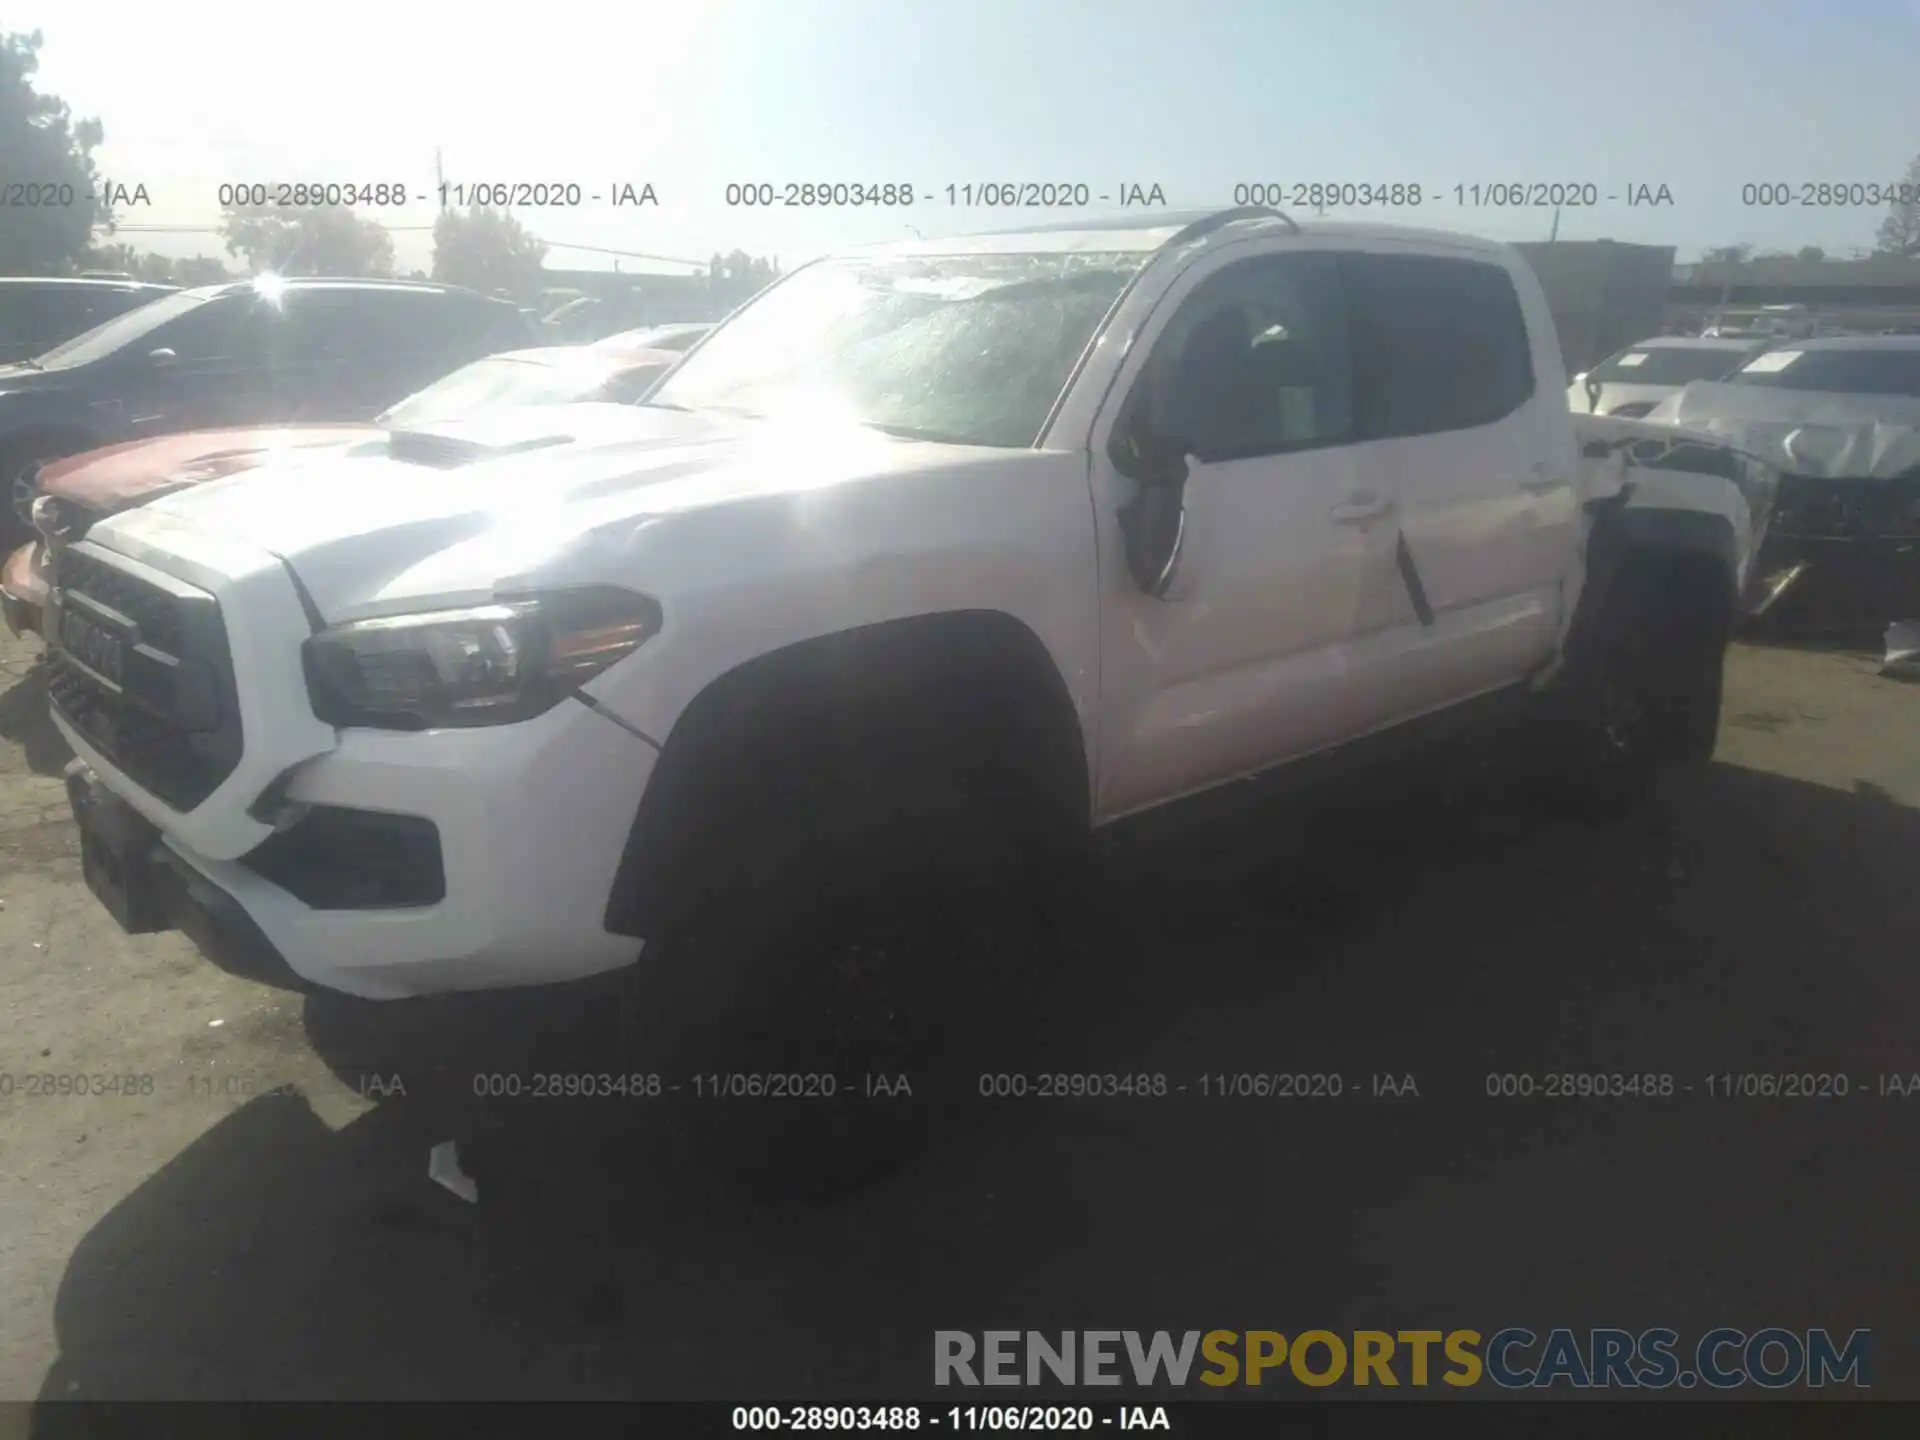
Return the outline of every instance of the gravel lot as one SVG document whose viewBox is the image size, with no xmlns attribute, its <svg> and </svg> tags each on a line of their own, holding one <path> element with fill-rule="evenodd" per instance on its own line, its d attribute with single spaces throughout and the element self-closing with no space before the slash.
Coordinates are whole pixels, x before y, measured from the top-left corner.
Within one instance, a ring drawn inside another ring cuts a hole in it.
<svg viewBox="0 0 1920 1440">
<path fill-rule="evenodd" d="M 0 1074 L 17 1077 L 0 1113 L 0 1397 L 894 1397 L 927 1389 L 932 1329 L 1591 1325 L 1875 1328 L 1877 1394 L 1920 1395 L 1920 1281 L 1913 1247 L 1920 1099 L 1713 1100 L 1709 1073 L 1792 1070 L 1846 1073 L 1857 1088 L 1920 1071 L 1920 688 L 1875 677 L 1872 656 L 1830 650 L 1736 649 L 1717 763 L 1629 823 L 1604 829 L 1546 821 L 1502 788 L 1363 797 L 1302 833 L 1290 824 L 1166 861 L 1155 887 L 1110 880 L 1069 917 L 1073 961 L 1047 1003 L 1049 1070 L 1166 1073 L 1176 1085 L 1218 1072 L 1334 1071 L 1349 1082 L 1341 1100 L 1024 1100 L 948 1137 L 900 1174 L 828 1203 L 763 1207 L 718 1184 L 694 1151 L 714 1112 L 693 1101 L 523 1103 L 473 1131 L 481 1203 L 469 1207 L 426 1180 L 427 1147 L 450 1121 L 424 1101 L 363 1095 L 331 1046 L 351 1048 L 360 1010 L 293 998 L 217 972 L 181 936 L 124 937 L 86 892 L 28 644 L 0 644 Z M 1667 1071 L 1693 1094 L 1598 1102 L 1488 1099 L 1488 1072 Z M 591 1054 L 597 1004 L 572 998 L 523 1005 L 524 1069 Z M 151 1077 L 151 1093 L 47 1097 L 23 1089 L 34 1073 Z M 454 1064 L 444 1030 L 389 1009 L 380 1043 Z M 1374 1073 L 1414 1077 L 1418 1097 L 1373 1098 Z"/>
</svg>

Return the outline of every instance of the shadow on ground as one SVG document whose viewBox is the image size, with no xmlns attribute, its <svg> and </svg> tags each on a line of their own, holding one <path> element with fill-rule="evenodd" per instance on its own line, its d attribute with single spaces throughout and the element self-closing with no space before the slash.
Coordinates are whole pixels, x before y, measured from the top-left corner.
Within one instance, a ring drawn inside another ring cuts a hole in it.
<svg viewBox="0 0 1920 1440">
<path fill-rule="evenodd" d="M 0 683 L 7 687 L 0 690 L 0 736 L 19 745 L 30 769 L 41 775 L 58 775 L 72 758 L 72 751 L 53 724 L 48 711 L 46 665 L 34 660 L 18 673 L 12 665 L 0 666 Z"/>
<path fill-rule="evenodd" d="M 1076 903 L 1068 930 L 1075 958 L 1050 995 L 1047 1071 L 1162 1074 L 1189 1091 L 1154 1099 L 1013 1102 L 878 1182 L 828 1203 L 782 1207 L 741 1201 L 698 1158 L 713 1111 L 693 1102 L 525 1102 L 474 1115 L 411 1095 L 331 1132 L 298 1096 L 257 1099 L 222 1122 L 118 1205 L 75 1250 L 56 1299 L 61 1354 L 41 1393 L 56 1398 L 843 1398 L 925 1393 L 934 1328 L 1189 1328 L 1606 1324 L 1875 1327 L 1883 1354 L 1920 1336 L 1911 1234 L 1920 1101 L 1730 1102 L 1697 1094 L 1583 1103 L 1488 1099 L 1489 1073 L 1669 1072 L 1683 1085 L 1737 1070 L 1920 1071 L 1920 920 L 1911 902 L 1920 814 L 1891 802 L 1720 765 L 1674 786 L 1635 820 L 1600 830 L 1544 820 L 1510 791 L 1374 793 L 1307 822 L 1281 821 L 1106 876 Z M 485 1060 L 424 1023 L 410 1043 L 454 1074 L 466 1063 L 597 1070 L 598 1001 L 583 992 L 488 1036 Z M 1205 1099 L 1203 1075 L 1337 1074 L 1339 1100 Z M 426 1180 L 428 1144 L 467 1135 L 481 1201 L 468 1206 Z M 1376 1095 L 1379 1074 L 1414 1081 L 1419 1095 Z M 320 1044 L 343 1013 L 308 1017 Z"/>
</svg>

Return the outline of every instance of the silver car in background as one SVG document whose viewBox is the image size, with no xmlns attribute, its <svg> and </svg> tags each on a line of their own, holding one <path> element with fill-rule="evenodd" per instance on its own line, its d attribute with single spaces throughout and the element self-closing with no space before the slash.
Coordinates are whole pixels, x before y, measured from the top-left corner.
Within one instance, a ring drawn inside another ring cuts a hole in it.
<svg viewBox="0 0 1920 1440">
<path fill-rule="evenodd" d="M 1779 342 L 1724 381 L 1691 384 L 1657 406 L 1650 421 L 1706 434 L 1777 467 L 1781 479 L 1759 571 L 1767 593 L 1759 610 L 1784 627 L 1808 630 L 1861 630 L 1920 615 L 1920 337 L 1847 336 Z"/>
</svg>

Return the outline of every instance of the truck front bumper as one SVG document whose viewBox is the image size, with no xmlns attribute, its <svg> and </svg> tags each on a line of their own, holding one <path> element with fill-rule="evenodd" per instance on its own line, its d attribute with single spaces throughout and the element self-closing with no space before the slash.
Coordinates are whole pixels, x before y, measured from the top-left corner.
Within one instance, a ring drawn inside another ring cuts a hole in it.
<svg viewBox="0 0 1920 1440">
<path fill-rule="evenodd" d="M 85 761 L 76 759 L 66 769 L 69 799 L 81 839 L 83 875 L 88 887 L 124 930 L 133 934 L 182 929 L 220 969 L 297 993 L 313 990 L 312 984 L 296 973 L 233 896 L 213 884 L 162 841 L 158 828 L 104 786 Z"/>
<path fill-rule="evenodd" d="M 68 780 L 89 886 L 128 931 L 182 928 L 221 967 L 294 990 L 314 987 L 379 1000 L 563 982 L 613 970 L 636 961 L 641 942 L 607 932 L 603 922 L 613 878 L 656 755 L 648 744 L 586 705 L 570 700 L 534 720 L 498 728 L 404 733 L 345 731 L 336 749 L 296 766 L 276 789 L 283 829 L 258 849 L 233 861 L 205 856 L 115 794 L 132 785 L 56 713 L 55 721 L 80 756 Z M 358 817 L 373 844 L 356 856 L 337 824 L 324 836 L 318 818 Z M 425 837 L 433 842 L 404 851 L 388 841 Z"/>
</svg>

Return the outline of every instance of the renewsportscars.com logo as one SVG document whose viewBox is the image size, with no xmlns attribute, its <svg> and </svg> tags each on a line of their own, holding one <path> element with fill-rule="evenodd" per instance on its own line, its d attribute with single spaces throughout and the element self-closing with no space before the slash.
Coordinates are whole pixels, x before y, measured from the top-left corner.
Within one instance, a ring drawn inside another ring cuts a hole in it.
<svg viewBox="0 0 1920 1440">
<path fill-rule="evenodd" d="M 1871 1387 L 1871 1330 L 1854 1330 L 1838 1341 L 1824 1329 L 1714 1329 L 1687 1346 L 1672 1329 L 1554 1329 L 1543 1334 L 1512 1326 L 1485 1338 L 1476 1330 L 1308 1330 L 1291 1335 L 1269 1330 L 1157 1331 L 935 1331 L 934 1382 L 941 1387 L 1136 1386 L 1260 1387 L 1264 1383 L 1368 1386 L 1633 1389 L 1829 1386 Z"/>
</svg>

